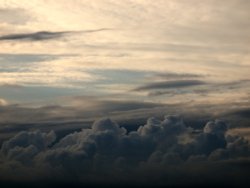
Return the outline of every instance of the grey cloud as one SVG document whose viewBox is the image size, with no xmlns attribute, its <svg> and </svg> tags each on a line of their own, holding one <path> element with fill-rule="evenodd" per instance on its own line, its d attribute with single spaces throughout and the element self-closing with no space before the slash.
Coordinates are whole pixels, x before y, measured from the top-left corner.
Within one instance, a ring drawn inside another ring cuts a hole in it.
<svg viewBox="0 0 250 188">
<path fill-rule="evenodd" d="M 26 33 L 20 34 L 13 34 L 0 36 L 0 40 L 25 40 L 36 41 L 45 40 L 54 39 L 62 37 L 67 34 L 69 34 L 72 32 L 56 32 L 40 31 L 41 32 L 30 33 L 24 34 Z"/>
<path fill-rule="evenodd" d="M 32 19 L 27 11 L 23 9 L 9 9 L 5 8 L 1 9 L 0 7 L 0 22 L 4 23 L 15 24 L 21 24 L 19 25 L 25 24 L 30 20 Z"/>
<path fill-rule="evenodd" d="M 159 107 L 163 107 L 162 104 L 149 102 L 125 101 L 97 100 L 99 99 L 88 97 L 79 97 L 81 96 L 68 99 L 66 100 L 73 100 L 76 105 L 73 104 L 68 106 L 52 105 L 45 106 L 39 107 L 24 107 L 17 104 L 0 106 L 0 145 L 3 139 L 7 137 L 8 138 L 12 135 L 20 131 L 33 129 L 35 127 L 43 131 L 47 131 L 53 128 L 59 135 L 64 135 L 75 130 L 79 130 L 83 128 L 90 127 L 91 123 L 96 118 L 100 116 L 108 116 L 113 117 L 117 116 L 120 122 L 124 125 L 130 129 L 134 129 L 135 124 L 139 118 L 142 123 L 146 119 L 145 114 L 142 118 L 138 116 L 132 118 L 127 112 L 139 110 L 153 109 Z M 20 94 L 22 89 L 28 90 L 25 86 L 14 85 L 4 84 L 0 88 L 11 89 L 11 92 L 18 93 L 20 99 Z M 86 105 L 86 102 L 90 102 L 91 100 L 91 105 Z"/>
<path fill-rule="evenodd" d="M 234 89 L 242 87 L 246 87 L 250 84 L 250 80 L 248 79 L 243 79 L 245 80 L 230 81 L 232 82 L 220 83 L 219 83 L 214 86 L 227 88 L 231 89 Z"/>
<path fill-rule="evenodd" d="M 79 97 L 81 96 L 73 98 L 63 98 L 62 100 L 70 102 L 68 106 L 52 105 L 39 107 L 26 107 L 16 104 L 8 104 L 0 107 L 0 145 L 4 139 L 9 138 L 18 132 L 24 130 L 32 130 L 34 127 L 43 131 L 47 131 L 52 129 L 62 136 L 70 132 L 84 128 L 89 127 L 94 120 L 99 117 L 106 116 L 110 117 L 115 120 L 121 125 L 126 127 L 129 131 L 136 130 L 140 124 L 144 124 L 148 116 L 154 116 L 158 118 L 162 117 L 165 113 L 176 114 L 181 114 L 185 119 L 185 123 L 194 128 L 199 128 L 203 127 L 205 122 L 211 119 L 221 118 L 227 122 L 230 122 L 230 127 L 248 127 L 250 120 L 247 114 L 243 115 L 245 112 L 247 103 L 243 102 L 233 102 L 223 105 L 195 104 L 191 101 L 190 103 L 164 104 L 146 102 L 124 101 L 99 100 L 94 97 Z M 14 85 L 12 92 L 21 94 L 17 85 L 17 93 L 15 87 Z M 241 109 L 243 113 L 241 116 Z M 239 119 L 241 120 L 239 124 Z"/>
<path fill-rule="evenodd" d="M 5 154 L 12 149 L 18 147 L 23 147 L 23 148 L 27 147 L 31 145 L 35 146 L 39 150 L 43 150 L 55 140 L 55 135 L 53 131 L 47 134 L 46 133 L 42 133 L 39 131 L 31 132 L 27 132 L 23 131 L 19 133 L 11 139 L 3 143 L 5 144 L 2 145 L 1 152 L 3 152 Z"/>
<path fill-rule="evenodd" d="M 127 111 L 135 110 L 140 109 L 149 109 L 157 107 L 163 106 L 163 104 L 151 102 L 143 102 L 132 100 L 110 100 L 104 99 L 102 100 L 94 97 L 88 96 L 78 96 L 68 99 L 71 100 L 73 104 L 73 106 L 76 105 L 78 109 L 84 110 L 86 102 L 91 102 L 91 104 L 87 106 L 89 107 L 88 112 L 101 113 L 111 113 L 117 113 Z"/>
<path fill-rule="evenodd" d="M 108 101 L 103 100 L 105 101 L 100 101 L 97 107 L 100 111 L 101 110 L 108 112 L 109 111 L 114 113 L 117 112 L 122 111 L 126 111 L 140 109 L 152 108 L 156 107 L 163 106 L 162 104 L 150 102 L 145 102 L 127 101 Z"/>
<path fill-rule="evenodd" d="M 13 90 L 24 88 L 24 86 L 20 84 L 5 83 L 0 83 L 0 88 L 5 89 L 15 89 Z"/>
<path fill-rule="evenodd" d="M 23 132 L 4 142 L 1 149 L 2 163 L 0 169 L 1 173 L 7 168 L 11 171 L 9 164 L 15 162 L 20 163 L 19 172 L 25 172 L 27 168 L 35 174 L 39 172 L 35 171 L 40 169 L 38 181 L 45 178 L 49 174 L 50 178 L 56 178 L 62 181 L 66 179 L 70 181 L 77 182 L 98 184 L 99 183 L 117 183 L 121 181 L 128 183 L 139 182 L 145 185 L 148 183 L 154 183 L 154 180 L 145 178 L 151 173 L 150 177 L 158 179 L 163 185 L 170 185 L 168 179 L 172 177 L 171 181 L 174 185 L 178 185 L 180 174 L 190 177 L 186 174 L 187 170 L 191 175 L 195 175 L 197 166 L 211 163 L 213 166 L 213 161 L 222 162 L 230 160 L 236 160 L 240 157 L 246 157 L 250 152 L 250 145 L 244 138 L 237 136 L 226 135 L 227 127 L 225 123 L 219 120 L 209 122 L 205 125 L 203 130 L 194 134 L 194 130 L 186 126 L 183 120 L 178 116 L 166 116 L 163 121 L 155 118 L 149 118 L 146 124 L 141 126 L 135 131 L 127 132 L 125 128 L 121 127 L 115 122 L 107 118 L 95 121 L 90 128 L 69 134 L 58 141 L 54 142 L 56 135 L 52 132 L 48 133 L 34 132 Z M 181 137 L 189 138 L 189 142 L 179 142 Z M 17 177 L 22 175 L 17 173 L 10 175 Z M 166 174 L 161 177 L 155 174 Z M 206 173 L 205 167 L 201 173 Z M 221 172 L 225 174 L 226 167 Z M 226 179 L 221 180 L 226 184 Z M 153 168 L 157 171 L 152 173 Z M 169 169 L 175 169 L 178 171 L 173 171 Z M 190 165 L 194 166 L 186 169 Z M 105 176 L 104 180 L 100 176 Z M 196 182 L 192 180 L 191 182 L 195 184 Z"/>
<path fill-rule="evenodd" d="M 208 133 L 208 134 L 212 133 L 213 134 L 217 134 L 224 135 L 227 130 L 227 125 L 222 121 L 216 120 L 218 121 L 212 122 L 214 121 L 210 121 L 209 124 L 208 122 L 204 128 L 204 133 Z"/>
<path fill-rule="evenodd" d="M 205 83 L 206 82 L 199 84 L 202 85 L 204 84 L 208 87 L 199 88 L 195 88 L 190 91 L 170 90 L 164 90 L 164 88 L 159 88 L 159 90 L 151 91 L 148 94 L 148 96 L 153 96 L 168 95 L 173 96 L 171 95 L 185 94 L 185 92 L 189 93 L 193 93 L 198 94 L 203 96 L 208 95 L 212 93 L 216 93 L 220 92 L 220 93 L 224 92 L 228 90 L 233 90 L 240 89 L 248 87 L 250 82 L 248 81 L 250 80 L 247 79 L 243 80 L 227 82 L 223 82 Z M 171 79 L 172 78 L 167 76 L 166 79 L 172 81 Z M 158 78 L 164 79 L 164 77 L 160 77 Z M 183 74 L 183 80 L 185 77 L 184 76 Z M 190 77 L 192 76 L 191 74 Z"/>
<path fill-rule="evenodd" d="M 190 73 L 182 73 L 169 72 L 165 73 L 158 73 L 148 77 L 150 79 L 156 79 L 163 80 L 160 82 L 171 82 L 175 80 L 181 80 L 179 81 L 186 80 L 200 78 L 202 78 L 209 75 L 192 74 Z M 184 94 L 183 93 L 178 91 L 178 92 L 174 90 L 155 90 L 157 91 L 152 91 L 148 93 L 148 96 L 153 97 L 163 95 L 167 95 L 171 96 L 180 94 Z M 195 89 L 194 92 L 198 93 Z M 161 89 L 166 89 L 164 88 L 158 88 Z M 209 91 L 206 90 L 204 93 Z"/>
<path fill-rule="evenodd" d="M 76 54 L 33 54 L 25 53 L 21 54 L 15 53 L 0 53 L 0 62 L 7 63 L 5 62 L 16 63 L 25 63 L 38 62 L 49 61 L 57 59 L 64 57 L 76 56 Z M 4 67 L 8 67 L 9 66 L 4 64 L 2 66 L 4 70 Z"/>
<path fill-rule="evenodd" d="M 0 41 L 9 40 L 18 40 L 33 41 L 37 41 L 50 40 L 64 37 L 68 35 L 80 34 L 85 33 L 90 33 L 102 31 L 109 30 L 111 29 L 106 28 L 102 28 L 100 29 L 91 30 L 77 31 L 62 31 L 56 32 L 46 31 L 42 31 L 31 33 L 23 33 L 4 35 L 0 36 Z"/>
<path fill-rule="evenodd" d="M 229 115 L 233 115 L 238 116 L 242 118 L 249 118 L 250 116 L 250 109 L 249 108 L 245 108 L 245 109 L 238 110 L 234 110 L 234 111 L 228 113 Z"/>
<path fill-rule="evenodd" d="M 134 91 L 148 90 L 159 89 L 169 89 L 182 88 L 196 86 L 201 85 L 205 85 L 206 83 L 206 82 L 198 80 L 171 80 L 173 81 L 155 82 L 157 83 L 146 84 L 142 86 L 135 88 Z"/>
<path fill-rule="evenodd" d="M 48 61 L 51 61 L 62 58 L 77 56 L 77 54 L 42 54 L 18 53 L 0 53 L 0 62 L 1 66 L 0 73 L 3 72 L 13 72 L 11 73 L 18 72 L 30 72 L 32 67 L 36 64 L 34 63 L 40 63 Z M 1 85 L 1 81 L 0 83 Z"/>
<path fill-rule="evenodd" d="M 205 76 L 203 75 L 196 74 L 186 73 L 180 73 L 168 72 L 166 73 L 159 73 L 154 75 L 155 78 L 166 79 L 185 79 L 196 78 L 200 78 Z"/>
<path fill-rule="evenodd" d="M 208 45 L 204 46 L 204 45 L 181 44 L 163 43 L 130 43 L 115 43 L 109 42 L 111 43 L 105 43 L 85 44 L 84 47 L 87 47 L 93 49 L 99 49 L 122 50 L 128 50 L 139 51 L 150 52 L 148 51 L 155 52 L 171 52 L 183 54 L 184 53 L 192 53 L 207 54 L 208 52 L 213 54 L 224 53 L 228 54 L 226 53 L 232 54 L 230 53 L 244 54 L 248 53 L 248 51 L 246 47 L 246 45 L 239 45 L 226 47 L 220 44 L 215 45 L 217 46 L 212 46 L 212 47 Z M 196 58 L 191 59 L 178 57 L 179 58 L 165 58 L 164 60 L 179 62 L 194 62 L 199 64 L 206 63 L 218 66 L 222 66 L 225 67 L 225 65 L 229 65 L 233 67 L 237 67 L 238 65 L 225 61 L 219 61 L 216 59 L 209 60 L 199 59 L 194 59 Z M 190 33 L 182 35 L 184 33 L 178 34 L 178 37 L 188 36 L 192 36 L 195 33 L 199 33 L 198 35 L 204 31 L 191 30 Z M 186 30 L 186 28 L 181 28 L 176 30 L 182 30 Z M 204 37 L 202 34 L 201 38 L 204 39 Z"/>
</svg>

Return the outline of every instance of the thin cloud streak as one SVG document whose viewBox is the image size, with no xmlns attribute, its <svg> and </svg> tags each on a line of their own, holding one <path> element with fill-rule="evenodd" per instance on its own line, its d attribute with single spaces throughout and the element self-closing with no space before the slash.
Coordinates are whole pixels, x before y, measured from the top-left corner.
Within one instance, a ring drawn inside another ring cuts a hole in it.
<svg viewBox="0 0 250 188">
<path fill-rule="evenodd" d="M 102 28 L 100 29 L 91 30 L 77 31 L 62 31 L 56 32 L 46 31 L 42 31 L 31 33 L 24 33 L 12 34 L 0 36 L 0 40 L 20 40 L 37 41 L 48 40 L 60 38 L 67 36 L 65 35 L 70 35 L 80 33 L 78 34 L 85 33 L 90 33 L 103 31 L 110 30 L 112 29 L 106 28 Z"/>
<path fill-rule="evenodd" d="M 176 80 L 172 81 L 168 81 L 153 83 L 148 84 L 135 88 L 134 91 L 152 90 L 155 89 L 163 89 L 180 88 L 189 87 L 201 85 L 205 85 L 206 83 L 206 82 L 198 80 Z"/>
</svg>

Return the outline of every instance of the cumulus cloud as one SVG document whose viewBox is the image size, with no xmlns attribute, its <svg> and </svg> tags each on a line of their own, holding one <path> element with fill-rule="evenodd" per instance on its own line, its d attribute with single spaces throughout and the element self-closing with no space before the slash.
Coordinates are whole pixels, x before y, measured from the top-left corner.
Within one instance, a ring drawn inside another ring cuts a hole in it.
<svg viewBox="0 0 250 188">
<path fill-rule="evenodd" d="M 15 167 L 24 172 L 28 169 L 34 173 L 33 177 L 36 175 L 37 180 L 49 178 L 58 178 L 63 181 L 64 178 L 70 181 L 93 183 L 92 180 L 97 181 L 94 183 L 116 183 L 113 177 L 117 178 L 128 183 L 140 181 L 139 179 L 147 175 L 154 168 L 157 172 L 174 176 L 183 173 L 180 169 L 184 169 L 192 163 L 194 169 L 196 164 L 202 164 L 203 166 L 208 163 L 237 159 L 248 156 L 250 152 L 249 142 L 239 136 L 226 135 L 227 125 L 223 122 L 219 120 L 213 121 L 209 121 L 200 132 L 196 132 L 191 128 L 186 126 L 180 116 L 166 116 L 163 121 L 155 118 L 149 118 L 145 125 L 141 125 L 137 130 L 128 132 L 124 127 L 120 127 L 117 123 L 107 118 L 95 121 L 91 128 L 85 129 L 69 134 L 57 141 L 55 133 L 52 131 L 48 133 L 43 133 L 39 131 L 25 131 L 21 132 L 12 138 L 4 142 L 1 149 L 1 172 L 8 171 L 13 171 L 10 164 L 20 164 Z M 179 169 L 178 172 L 168 170 L 174 168 Z M 168 184 L 164 179 L 160 178 L 162 183 Z M 154 179 L 143 181 L 152 183 Z M 152 174 L 152 178 L 159 178 Z M 178 181 L 178 176 L 173 179 Z M 20 174 L 15 174 L 16 178 Z M 182 138 L 186 138 L 184 142 Z"/>
<path fill-rule="evenodd" d="M 36 147 L 39 151 L 43 150 L 52 143 L 55 139 L 55 134 L 53 131 L 48 133 L 49 134 L 43 133 L 42 133 L 39 131 L 30 132 L 22 131 L 15 136 L 9 140 L 3 143 L 1 150 L 2 153 L 6 155 L 13 149 L 27 148 L 31 146 Z"/>
</svg>

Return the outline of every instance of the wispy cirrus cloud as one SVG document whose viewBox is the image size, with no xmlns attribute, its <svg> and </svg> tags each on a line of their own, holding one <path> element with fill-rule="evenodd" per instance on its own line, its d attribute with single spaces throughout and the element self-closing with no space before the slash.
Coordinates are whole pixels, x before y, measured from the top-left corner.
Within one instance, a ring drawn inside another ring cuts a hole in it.
<svg viewBox="0 0 250 188">
<path fill-rule="evenodd" d="M 4 35 L 0 36 L 0 41 L 11 40 L 15 41 L 16 40 L 34 41 L 37 41 L 50 40 L 65 37 L 71 35 L 81 34 L 86 33 L 90 33 L 104 31 L 109 30 L 111 29 L 106 28 L 102 28 L 100 29 L 91 30 L 77 31 L 60 31 L 56 32 L 48 31 L 42 31 L 31 33 L 21 33 Z"/>
</svg>

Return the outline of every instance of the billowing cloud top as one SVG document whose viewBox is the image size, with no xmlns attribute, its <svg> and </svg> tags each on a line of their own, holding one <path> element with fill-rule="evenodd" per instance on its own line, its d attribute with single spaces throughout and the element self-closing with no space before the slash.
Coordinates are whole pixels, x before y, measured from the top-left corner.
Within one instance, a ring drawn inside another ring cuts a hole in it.
<svg viewBox="0 0 250 188">
<path fill-rule="evenodd" d="M 237 136 L 227 135 L 227 125 L 223 122 L 219 120 L 209 122 L 205 125 L 203 130 L 199 133 L 187 126 L 179 116 L 171 116 L 166 116 L 163 121 L 153 118 L 149 118 L 146 124 L 139 127 L 137 131 L 127 132 L 125 128 L 121 127 L 116 123 L 109 119 L 102 119 L 94 122 L 91 128 L 82 130 L 78 132 L 71 133 L 58 140 L 54 132 L 44 133 L 39 131 L 21 132 L 12 138 L 4 142 L 1 149 L 1 180 L 28 181 L 34 180 L 57 181 L 76 182 L 80 184 L 85 184 L 90 183 L 93 185 L 101 183 L 104 185 L 111 183 L 117 185 L 120 181 L 129 184 L 154 185 L 155 179 L 159 182 L 155 185 L 199 185 L 201 182 L 195 179 L 188 179 L 197 173 L 201 173 L 201 181 L 218 181 L 208 172 L 214 168 L 207 169 L 207 165 L 219 165 L 217 170 L 221 173 L 221 178 L 220 183 L 224 184 L 228 184 L 235 180 L 226 179 L 232 176 L 227 173 L 227 168 L 231 167 L 234 169 L 241 167 L 236 165 L 244 162 L 244 158 L 250 154 L 250 145 L 244 138 Z M 235 181 L 237 182 L 242 174 L 237 175 Z M 230 161 L 234 161 L 234 167 L 230 165 Z M 31 175 L 24 177 L 23 173 Z M 150 175 L 150 179 L 144 178 Z M 154 173 L 153 169 L 157 169 Z M 182 174 L 182 178 L 178 175 Z"/>
</svg>

